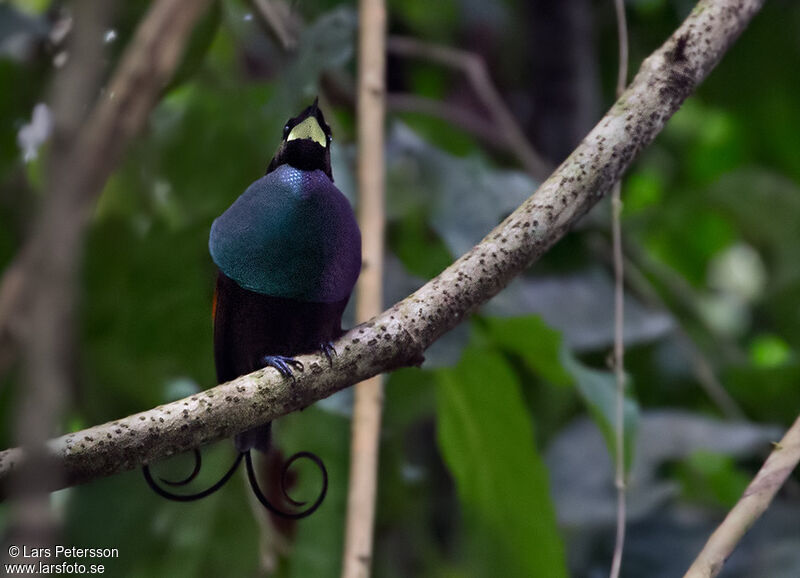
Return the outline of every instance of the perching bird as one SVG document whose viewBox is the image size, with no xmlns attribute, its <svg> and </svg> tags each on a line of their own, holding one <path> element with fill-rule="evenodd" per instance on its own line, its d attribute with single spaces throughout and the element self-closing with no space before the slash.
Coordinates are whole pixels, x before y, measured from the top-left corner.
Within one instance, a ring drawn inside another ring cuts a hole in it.
<svg viewBox="0 0 800 578">
<path fill-rule="evenodd" d="M 209 242 L 210 253 L 219 270 L 213 304 L 215 364 L 219 383 L 226 382 L 266 366 L 273 367 L 289 380 L 304 367 L 293 356 L 320 350 L 331 360 L 335 352 L 331 343 L 342 334 L 341 319 L 361 268 L 361 237 L 353 211 L 348 201 L 333 183 L 330 159 L 331 132 L 316 101 L 287 122 L 283 130 L 283 139 L 264 176 L 252 184 L 212 225 Z M 283 512 L 271 504 L 259 489 L 252 464 L 251 449 L 266 453 L 270 446 L 271 422 L 236 435 L 237 460 L 221 480 L 203 492 L 187 495 L 170 493 L 154 482 L 147 467 L 143 470 L 148 483 L 162 496 L 180 501 L 199 499 L 213 493 L 227 481 L 244 457 L 252 489 L 264 506 L 277 515 L 292 518 L 306 517 L 317 508 L 324 498 L 327 487 L 327 475 L 323 464 L 313 453 L 301 452 L 288 459 L 283 470 L 299 457 L 311 458 L 321 468 L 324 488 L 313 504 L 304 511 L 293 513 Z M 187 479 L 176 482 L 161 480 L 169 485 L 185 485 L 196 476 L 200 468 L 199 452 L 195 451 L 195 470 Z M 280 490 L 293 505 L 303 505 L 288 498 L 284 487 Z"/>
</svg>

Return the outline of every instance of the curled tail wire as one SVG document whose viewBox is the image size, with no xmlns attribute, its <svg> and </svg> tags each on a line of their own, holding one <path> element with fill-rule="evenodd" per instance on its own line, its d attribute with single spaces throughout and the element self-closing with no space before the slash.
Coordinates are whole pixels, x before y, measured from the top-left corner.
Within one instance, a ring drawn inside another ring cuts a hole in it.
<svg viewBox="0 0 800 578">
<path fill-rule="evenodd" d="M 180 502 L 188 502 L 201 499 L 214 493 L 225 485 L 245 458 L 248 479 L 252 490 L 259 501 L 268 511 L 277 516 L 289 519 L 299 519 L 307 517 L 317 510 L 326 496 L 328 485 L 328 474 L 323 462 L 317 455 L 306 451 L 296 453 L 286 461 L 282 468 L 280 489 L 284 498 L 294 506 L 301 507 L 308 502 L 295 500 L 289 496 L 287 488 L 288 482 L 287 475 L 293 463 L 299 459 L 304 458 L 311 460 L 319 469 L 322 476 L 322 489 L 313 503 L 307 509 L 296 512 L 286 512 L 273 505 L 262 491 L 258 484 L 250 449 L 238 454 L 235 460 L 223 476 L 215 483 L 203 491 L 192 494 L 181 494 L 173 493 L 157 483 L 151 474 L 149 465 L 145 465 L 142 470 L 147 483 L 154 492 L 167 499 Z M 194 449 L 195 464 L 193 470 L 186 478 L 179 480 L 169 480 L 159 477 L 160 482 L 172 486 L 185 486 L 195 479 L 201 470 L 202 462 L 200 450 Z"/>
<path fill-rule="evenodd" d="M 267 510 L 280 517 L 290 519 L 300 519 L 311 515 L 323 502 L 327 492 L 328 484 L 328 478 L 327 471 L 321 459 L 313 453 L 305 451 L 297 453 L 287 460 L 282 469 L 281 482 L 281 491 L 283 495 L 292 505 L 303 506 L 307 502 L 300 502 L 289 497 L 287 489 L 287 473 L 294 462 L 301 458 L 306 458 L 312 461 L 319 469 L 322 476 L 322 489 L 313 503 L 307 509 L 296 512 L 286 512 L 279 509 L 271 503 L 261 490 L 258 484 L 250 452 L 244 453 L 249 483 L 256 497 Z"/>
<path fill-rule="evenodd" d="M 240 453 L 226 473 L 214 484 L 205 490 L 194 494 L 179 494 L 173 493 L 165 489 L 157 483 L 153 478 L 150 471 L 149 465 L 145 465 L 142 470 L 146 481 L 149 487 L 159 495 L 169 500 L 181 502 L 188 502 L 198 500 L 211 495 L 225 485 L 235 472 L 241 462 L 244 455 Z M 162 482 L 172 486 L 182 486 L 187 484 L 195 478 L 201 469 L 201 455 L 198 449 L 194 449 L 195 461 L 194 471 L 185 479 L 177 481 L 168 481 L 163 478 L 159 478 Z"/>
</svg>

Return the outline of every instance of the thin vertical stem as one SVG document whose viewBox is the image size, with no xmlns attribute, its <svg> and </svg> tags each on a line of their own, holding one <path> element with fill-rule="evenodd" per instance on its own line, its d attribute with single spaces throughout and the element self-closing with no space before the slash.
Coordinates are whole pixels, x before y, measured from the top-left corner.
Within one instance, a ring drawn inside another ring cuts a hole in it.
<svg viewBox="0 0 800 578">
<path fill-rule="evenodd" d="M 383 0 L 360 0 L 358 99 L 357 108 L 358 150 L 359 220 L 362 236 L 363 267 L 357 291 L 356 315 L 358 323 L 365 321 L 382 312 L 382 290 L 384 239 L 384 152 L 385 74 L 386 10 Z M 351 444 L 351 460 L 344 555 L 342 575 L 346 578 L 367 578 L 370 574 L 372 557 L 380 431 L 383 395 L 381 377 L 377 376 L 356 385 Z"/>
<path fill-rule="evenodd" d="M 625 539 L 626 521 L 626 485 L 625 474 L 624 413 L 625 380 L 624 359 L 624 278 L 621 223 L 621 183 L 617 182 L 613 187 L 612 198 L 612 229 L 615 287 L 614 297 L 615 305 L 614 332 L 614 369 L 616 381 L 615 424 L 615 483 L 617 490 L 616 536 L 610 578 L 619 578 Z M 616 91 L 618 99 L 624 91 L 627 83 L 628 67 L 628 40 L 624 0 L 615 0 L 615 6 L 619 46 L 619 61 Z"/>
<path fill-rule="evenodd" d="M 626 499 L 624 427 L 624 403 L 625 389 L 623 332 L 624 328 L 624 292 L 622 279 L 623 273 L 622 257 L 620 243 L 621 235 L 620 216 L 622 204 L 620 198 L 621 186 L 618 182 L 614 187 L 612 195 L 612 226 L 615 284 L 614 370 L 617 386 L 615 404 L 615 483 L 617 495 L 616 538 L 610 578 L 618 578 L 620 571 L 625 537 L 626 515 Z"/>
</svg>

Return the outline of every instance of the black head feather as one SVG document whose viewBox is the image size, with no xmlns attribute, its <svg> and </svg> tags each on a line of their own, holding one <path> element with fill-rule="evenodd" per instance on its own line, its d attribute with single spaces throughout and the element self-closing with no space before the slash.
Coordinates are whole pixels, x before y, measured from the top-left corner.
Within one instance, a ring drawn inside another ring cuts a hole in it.
<svg viewBox="0 0 800 578">
<path fill-rule="evenodd" d="M 317 169 L 321 170 L 333 181 L 330 158 L 331 131 L 316 100 L 296 117 L 289 119 L 284 127 L 282 141 L 267 169 L 267 175 L 280 165 L 288 164 L 300 170 L 309 171 Z"/>
</svg>

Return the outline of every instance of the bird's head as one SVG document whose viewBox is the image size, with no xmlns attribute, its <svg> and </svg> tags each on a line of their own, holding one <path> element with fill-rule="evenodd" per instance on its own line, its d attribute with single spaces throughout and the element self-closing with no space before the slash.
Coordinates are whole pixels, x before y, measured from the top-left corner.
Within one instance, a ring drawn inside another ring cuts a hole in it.
<svg viewBox="0 0 800 578">
<path fill-rule="evenodd" d="M 284 127 L 282 141 L 267 170 L 267 174 L 282 164 L 288 164 L 300 170 L 322 170 L 333 181 L 330 160 L 331 131 L 316 100 L 296 117 L 289 119 Z"/>
</svg>

